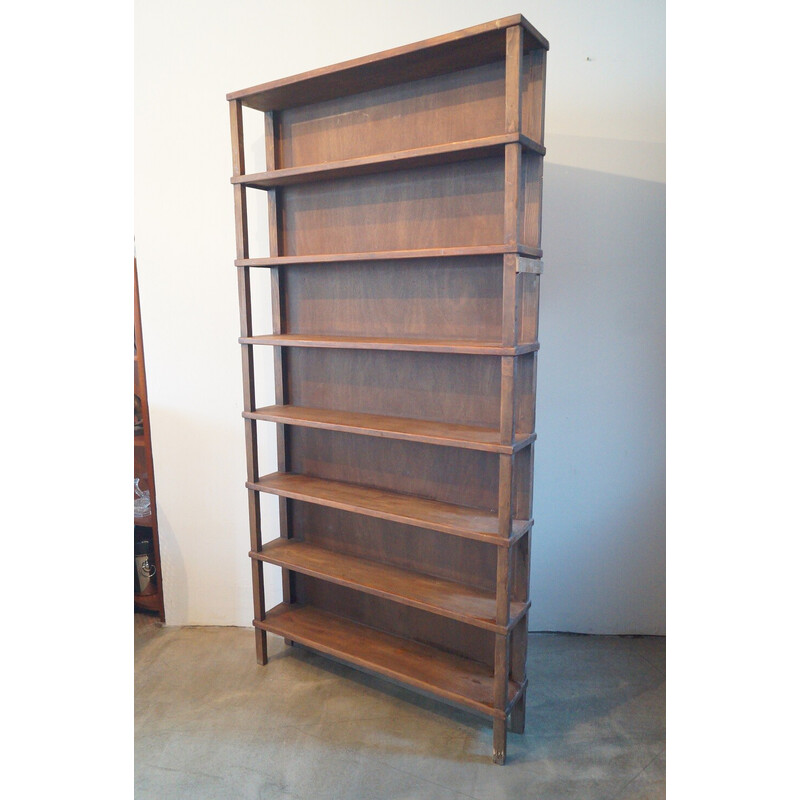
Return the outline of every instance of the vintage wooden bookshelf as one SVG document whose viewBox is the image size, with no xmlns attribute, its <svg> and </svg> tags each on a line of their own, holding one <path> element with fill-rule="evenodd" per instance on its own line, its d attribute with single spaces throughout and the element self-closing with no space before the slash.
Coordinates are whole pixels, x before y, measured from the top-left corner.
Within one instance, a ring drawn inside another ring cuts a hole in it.
<svg viewBox="0 0 800 800">
<path fill-rule="evenodd" d="M 494 721 L 494 762 L 505 761 L 506 730 L 524 730 L 538 319 L 546 41 L 520 14 L 465 30 L 229 94 L 241 330 L 250 531 L 257 660 L 267 663 L 267 631 L 480 713 Z M 266 171 L 246 172 L 242 109 L 254 109 L 264 116 Z M 267 192 L 269 253 L 249 252 L 247 197 L 252 192 Z M 274 348 L 275 402 L 264 407 L 256 403 L 256 360 L 266 345 Z M 254 317 L 252 270 L 271 269 L 272 330 Z M 278 471 L 264 476 L 258 471 L 258 425 L 277 423 Z M 260 492 L 279 496 L 280 537 L 263 539 Z M 268 611 L 265 604 L 264 562 L 282 567 L 283 602 Z"/>
</svg>

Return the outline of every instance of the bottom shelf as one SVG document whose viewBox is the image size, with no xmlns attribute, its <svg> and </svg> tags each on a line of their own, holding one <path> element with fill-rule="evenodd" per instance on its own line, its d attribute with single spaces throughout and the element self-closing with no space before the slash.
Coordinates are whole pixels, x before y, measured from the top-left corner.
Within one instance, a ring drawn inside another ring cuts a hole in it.
<svg viewBox="0 0 800 800">
<path fill-rule="evenodd" d="M 414 687 L 424 690 L 490 717 L 503 718 L 523 687 L 510 680 L 506 709 L 498 709 L 493 706 L 494 682 L 491 669 L 486 665 L 442 651 L 436 648 L 383 632 L 312 607 L 282 603 L 268 612 L 263 621 L 253 621 L 256 627 L 270 632 Z"/>
<path fill-rule="evenodd" d="M 151 594 L 138 594 L 134 593 L 134 603 L 135 607 L 152 611 L 160 611 L 160 601 L 159 592 L 155 592 Z"/>
</svg>

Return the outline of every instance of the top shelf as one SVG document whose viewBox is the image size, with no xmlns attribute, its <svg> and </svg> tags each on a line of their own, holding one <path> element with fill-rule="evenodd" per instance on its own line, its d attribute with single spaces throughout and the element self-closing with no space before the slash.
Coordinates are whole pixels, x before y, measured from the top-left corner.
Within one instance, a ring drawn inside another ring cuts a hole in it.
<svg viewBox="0 0 800 800">
<path fill-rule="evenodd" d="M 240 100 L 244 106 L 265 112 L 313 103 L 415 80 L 493 62 L 504 58 L 506 54 L 506 29 L 518 25 L 523 29 L 523 51 L 550 48 L 547 41 L 520 13 L 487 23 L 400 47 L 233 92 L 227 95 L 228 100 Z"/>
<path fill-rule="evenodd" d="M 521 133 L 509 133 L 483 138 L 424 147 L 319 164 L 306 165 L 232 177 L 230 182 L 252 188 L 268 189 L 276 187 L 351 176 L 406 169 L 502 155 L 506 144 L 520 144 L 530 151 L 544 155 L 546 148 Z"/>
</svg>

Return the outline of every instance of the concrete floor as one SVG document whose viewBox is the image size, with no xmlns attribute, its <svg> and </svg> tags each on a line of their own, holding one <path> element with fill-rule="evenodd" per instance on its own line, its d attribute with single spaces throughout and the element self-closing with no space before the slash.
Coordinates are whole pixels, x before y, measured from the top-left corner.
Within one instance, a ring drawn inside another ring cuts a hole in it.
<svg viewBox="0 0 800 800">
<path fill-rule="evenodd" d="M 136 613 L 135 634 L 135 797 L 139 800 L 248 800 L 256 798 L 307 800 L 433 800 L 523 798 L 570 800 L 647 800 L 665 797 L 665 638 L 531 634 L 528 659 L 529 692 L 525 735 L 508 735 L 508 760 L 504 767 L 491 764 L 492 725 L 475 716 L 299 648 L 286 648 L 280 639 L 269 637 L 270 661 L 265 668 L 255 664 L 253 631 L 232 627 L 164 628 L 148 615 Z"/>
</svg>

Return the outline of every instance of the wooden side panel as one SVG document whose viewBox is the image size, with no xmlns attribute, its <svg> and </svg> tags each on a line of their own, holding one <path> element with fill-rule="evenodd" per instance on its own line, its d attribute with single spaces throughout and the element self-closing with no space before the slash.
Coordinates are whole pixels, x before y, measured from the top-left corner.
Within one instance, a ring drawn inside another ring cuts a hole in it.
<svg viewBox="0 0 800 800">
<path fill-rule="evenodd" d="M 530 567 L 530 532 L 521 538 L 516 546 L 512 575 L 511 590 L 511 597 L 513 601 L 527 602 L 529 595 Z"/>
<path fill-rule="evenodd" d="M 353 434 L 307 428 L 292 427 L 287 438 L 290 447 L 292 471 L 314 477 L 357 484 L 458 505 L 497 511 L 497 455 L 479 451 L 363 436 Z"/>
<path fill-rule="evenodd" d="M 492 427 L 499 427 L 500 358 L 457 354 L 419 353 L 395 351 L 347 350 L 312 348 L 286 348 L 288 369 L 287 374 L 288 391 L 286 402 L 296 405 L 443 421 L 456 421 L 464 424 Z"/>
<path fill-rule="evenodd" d="M 527 630 L 528 624 L 528 615 L 526 614 L 522 621 L 516 626 L 510 637 L 510 678 L 517 683 L 522 683 L 526 676 L 526 663 L 528 640 Z M 525 691 L 514 706 L 511 713 L 509 723 L 509 730 L 515 733 L 521 734 L 525 732 L 526 702 L 526 691 Z"/>
<path fill-rule="evenodd" d="M 524 244 L 536 248 L 541 248 L 541 217 L 542 175 L 543 159 L 541 155 L 525 152 L 522 159 L 523 173 L 522 211 L 523 219 L 521 239 Z"/>
<path fill-rule="evenodd" d="M 489 158 L 460 163 L 439 165 L 411 170 L 284 187 L 282 191 L 282 255 L 374 252 L 396 250 L 500 244 L 503 240 L 503 203 L 504 165 L 501 158 Z"/>
<path fill-rule="evenodd" d="M 540 49 L 527 52 L 523 60 L 522 132 L 537 143 L 544 144 L 544 95 L 546 51 Z"/>
<path fill-rule="evenodd" d="M 533 467 L 533 445 L 529 445 L 516 453 L 513 457 L 512 511 L 513 517 L 519 519 L 530 519 L 532 512 L 532 489 Z"/>
<path fill-rule="evenodd" d="M 491 64 L 314 104 L 287 109 L 281 113 L 279 144 L 279 168 L 303 166 L 491 136 L 503 132 L 504 104 L 504 63 L 498 61 Z"/>
<path fill-rule="evenodd" d="M 311 605 L 340 616 L 397 635 L 435 646 L 439 649 L 489 665 L 493 664 L 494 634 L 488 631 L 426 612 L 297 573 L 296 582 L 298 602 Z"/>
<path fill-rule="evenodd" d="M 286 333 L 353 336 L 447 338 L 481 341 L 501 341 L 502 256 L 482 256 L 459 259 L 452 258 L 342 263 L 334 268 L 314 268 L 303 265 L 284 268 Z"/>
<path fill-rule="evenodd" d="M 515 424 L 516 438 L 521 439 L 535 432 L 535 386 L 537 354 L 532 353 L 517 358 L 517 365 L 515 389 Z"/>
<path fill-rule="evenodd" d="M 521 273 L 520 278 L 521 287 L 520 340 L 524 343 L 538 341 L 540 276 L 532 273 Z"/>
</svg>

